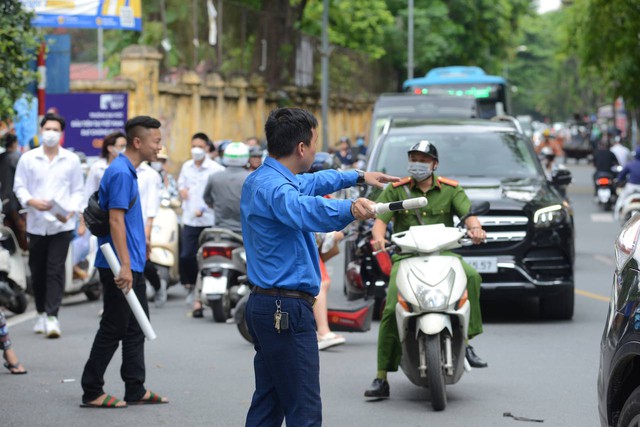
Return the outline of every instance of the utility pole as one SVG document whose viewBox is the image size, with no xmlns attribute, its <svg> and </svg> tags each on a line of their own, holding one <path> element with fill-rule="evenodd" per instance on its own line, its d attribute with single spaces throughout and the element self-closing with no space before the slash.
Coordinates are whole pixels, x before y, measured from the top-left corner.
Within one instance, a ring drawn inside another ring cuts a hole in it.
<svg viewBox="0 0 640 427">
<path fill-rule="evenodd" d="M 330 55 L 328 39 L 328 30 L 329 0 L 323 0 L 322 31 L 321 64 L 322 72 L 321 93 L 322 115 L 322 150 L 327 152 L 329 145 L 329 129 L 328 125 L 329 93 L 329 55 Z"/>
<path fill-rule="evenodd" d="M 414 18 L 414 0 L 409 0 L 408 5 L 408 56 L 407 71 L 408 79 L 412 79 L 414 76 Z"/>
</svg>

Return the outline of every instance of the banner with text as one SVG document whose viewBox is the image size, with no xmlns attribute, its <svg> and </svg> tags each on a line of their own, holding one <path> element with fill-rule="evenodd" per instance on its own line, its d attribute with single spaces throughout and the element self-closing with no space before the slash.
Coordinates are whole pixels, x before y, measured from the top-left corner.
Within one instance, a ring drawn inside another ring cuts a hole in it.
<svg viewBox="0 0 640 427">
<path fill-rule="evenodd" d="M 89 156 L 99 155 L 103 138 L 108 134 L 116 130 L 124 131 L 124 127 L 127 120 L 128 102 L 128 93 L 114 93 L 92 94 L 82 93 L 84 94 L 47 94 L 45 103 L 47 110 L 52 109 L 65 118 L 66 124 L 64 135 L 64 146 L 84 153 Z"/>
<path fill-rule="evenodd" d="M 34 12 L 35 16 L 32 20 L 32 25 L 40 27 L 94 28 L 129 30 L 141 31 L 141 0 L 21 0 L 26 10 Z"/>
</svg>

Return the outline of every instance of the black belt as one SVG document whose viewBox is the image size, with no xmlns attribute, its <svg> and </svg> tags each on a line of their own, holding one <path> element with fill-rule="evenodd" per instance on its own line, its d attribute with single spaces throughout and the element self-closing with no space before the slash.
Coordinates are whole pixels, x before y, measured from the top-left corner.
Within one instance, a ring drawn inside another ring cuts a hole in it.
<svg viewBox="0 0 640 427">
<path fill-rule="evenodd" d="M 310 294 L 305 292 L 295 290 L 291 290 L 280 288 L 264 288 L 257 286 L 253 286 L 252 293 L 283 297 L 290 298 L 295 298 L 302 299 L 306 301 L 313 306 L 316 300 L 316 298 Z"/>
</svg>

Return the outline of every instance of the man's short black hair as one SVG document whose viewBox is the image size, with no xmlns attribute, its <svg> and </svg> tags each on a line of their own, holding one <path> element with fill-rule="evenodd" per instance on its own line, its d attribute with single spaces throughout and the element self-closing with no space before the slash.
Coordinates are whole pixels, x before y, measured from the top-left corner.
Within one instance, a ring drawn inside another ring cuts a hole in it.
<svg viewBox="0 0 640 427">
<path fill-rule="evenodd" d="M 141 134 L 142 130 L 154 129 L 158 129 L 161 127 L 161 123 L 157 119 L 147 116 L 136 116 L 126 122 L 125 127 L 126 136 L 127 140 L 127 146 L 133 145 L 133 139 L 136 137 L 141 138 Z"/>
<path fill-rule="evenodd" d="M 6 133 L 4 137 L 4 147 L 7 149 L 11 148 L 13 145 L 17 143 L 17 136 L 13 134 L 9 133 Z"/>
<path fill-rule="evenodd" d="M 47 113 L 42 119 L 39 126 L 43 127 L 46 122 L 49 121 L 56 121 L 60 123 L 61 127 L 61 131 L 64 131 L 65 127 L 65 119 L 61 116 L 57 114 L 53 113 Z"/>
<path fill-rule="evenodd" d="M 199 133 L 194 134 L 191 140 L 198 139 L 203 140 L 208 146 L 210 142 L 210 140 L 209 138 L 205 133 L 201 132 L 197 132 Z"/>
<path fill-rule="evenodd" d="M 265 125 L 265 131 L 268 149 L 269 154 L 277 158 L 285 157 L 292 154 L 299 143 L 302 142 L 306 145 L 310 145 L 313 134 L 312 130 L 318 127 L 317 119 L 308 111 L 300 108 L 282 108 L 271 111 Z"/>
</svg>

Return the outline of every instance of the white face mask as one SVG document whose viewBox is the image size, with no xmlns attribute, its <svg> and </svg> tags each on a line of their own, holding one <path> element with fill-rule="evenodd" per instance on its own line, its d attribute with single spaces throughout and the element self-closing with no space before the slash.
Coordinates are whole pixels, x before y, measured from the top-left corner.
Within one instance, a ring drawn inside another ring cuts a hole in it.
<svg viewBox="0 0 640 427">
<path fill-rule="evenodd" d="M 59 144 L 61 137 L 61 132 L 56 131 L 52 130 L 46 130 L 42 132 L 42 143 L 48 147 L 54 147 Z"/>
<path fill-rule="evenodd" d="M 408 167 L 408 171 L 411 176 L 419 182 L 423 181 L 427 179 L 432 175 L 433 171 L 433 164 L 431 163 L 413 162 L 409 162 Z"/>
<path fill-rule="evenodd" d="M 163 169 L 163 165 L 162 162 L 156 161 L 155 162 L 151 162 L 150 165 L 153 169 L 157 171 L 161 171 Z"/>
<path fill-rule="evenodd" d="M 193 147 L 191 150 L 192 157 L 194 161 L 200 161 L 204 159 L 206 153 L 205 153 L 204 149 L 203 149 L 199 147 Z"/>
</svg>

